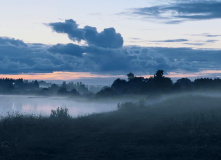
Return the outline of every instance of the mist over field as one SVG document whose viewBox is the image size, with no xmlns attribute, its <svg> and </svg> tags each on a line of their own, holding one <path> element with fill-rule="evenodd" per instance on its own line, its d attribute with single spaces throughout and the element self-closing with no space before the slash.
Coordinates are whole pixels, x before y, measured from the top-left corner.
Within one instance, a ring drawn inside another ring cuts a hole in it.
<svg viewBox="0 0 221 160">
<path fill-rule="evenodd" d="M 100 99 L 93 102 L 78 101 L 79 108 L 83 107 L 89 109 L 87 116 L 77 116 L 73 115 L 73 110 L 78 108 L 67 107 L 67 113 L 61 108 L 58 110 L 51 108 L 54 112 L 50 116 L 26 115 L 17 114 L 5 117 L 0 122 L 0 140 L 1 144 L 0 151 L 0 155 L 3 160 L 12 159 L 16 156 L 16 159 L 66 159 L 70 158 L 77 159 L 156 159 L 212 159 L 220 159 L 221 130 L 220 125 L 221 121 L 219 117 L 221 116 L 221 94 L 217 92 L 186 92 L 184 93 L 155 95 L 150 97 L 140 96 L 133 96 L 129 98 L 124 97 L 120 102 L 116 104 L 119 99 Z M 106 112 L 102 113 L 89 112 L 93 105 L 98 105 L 96 112 Z M 34 101 L 43 99 L 38 97 L 30 97 Z M 101 110 L 110 105 L 111 110 Z M 103 107 L 99 106 L 100 102 Z M 112 106 L 115 102 L 115 107 Z"/>
<path fill-rule="evenodd" d="M 45 116 L 49 116 L 51 112 L 52 109 L 55 109 L 59 107 L 67 108 L 69 109 L 69 113 L 72 117 L 85 116 L 89 114 L 104 112 L 112 111 L 117 109 L 117 101 L 108 101 L 108 103 L 103 101 L 98 101 L 91 99 L 79 98 L 57 97 L 32 96 L 24 95 L 0 95 L 0 115 L 2 116 L 6 116 L 9 114 L 26 114 L 24 115 L 32 114 Z"/>
<path fill-rule="evenodd" d="M 217 98 L 221 98 L 221 94 L 218 92 L 185 92 L 181 93 L 173 94 L 174 93 L 159 95 L 152 96 L 138 95 L 130 95 L 130 97 L 126 96 L 119 98 L 113 98 L 109 99 L 103 98 L 97 99 L 76 98 L 72 99 L 67 97 L 45 97 L 39 96 L 17 95 L 0 95 L 0 112 L 3 117 L 9 114 L 25 114 L 27 115 L 32 114 L 46 116 L 50 116 L 51 110 L 59 107 L 68 108 L 70 116 L 74 117 L 85 116 L 95 113 L 109 112 L 117 110 L 117 105 L 122 104 L 126 102 L 138 103 L 142 101 L 143 105 L 150 107 L 154 107 L 161 103 L 165 103 L 169 100 L 172 100 L 180 97 L 180 98 L 188 96 L 188 97 L 193 99 L 197 97 L 201 97 L 203 99 L 209 99 L 214 98 L 214 104 Z"/>
</svg>

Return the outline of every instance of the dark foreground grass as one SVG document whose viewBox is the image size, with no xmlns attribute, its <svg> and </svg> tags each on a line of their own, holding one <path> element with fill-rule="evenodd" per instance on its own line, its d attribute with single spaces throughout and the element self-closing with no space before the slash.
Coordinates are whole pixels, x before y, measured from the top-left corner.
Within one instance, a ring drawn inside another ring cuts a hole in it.
<svg viewBox="0 0 221 160">
<path fill-rule="evenodd" d="M 50 117 L 25 116 L 19 115 L 6 117 L 0 121 L 0 160 L 14 159 L 19 160 L 49 160 L 90 159 L 130 160 L 190 160 L 203 159 L 221 160 L 221 99 L 217 98 L 208 98 L 197 96 L 182 96 L 167 100 L 159 104 L 152 106 L 146 106 L 142 103 L 138 105 L 130 103 L 119 105 L 119 110 L 114 112 L 90 115 L 91 116 L 75 118 L 66 117 L 62 118 Z"/>
</svg>

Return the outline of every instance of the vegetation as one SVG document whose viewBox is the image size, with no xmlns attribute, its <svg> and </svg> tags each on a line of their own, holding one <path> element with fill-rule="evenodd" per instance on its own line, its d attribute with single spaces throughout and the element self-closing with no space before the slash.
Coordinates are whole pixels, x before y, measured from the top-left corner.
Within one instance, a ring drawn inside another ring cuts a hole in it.
<svg viewBox="0 0 221 160">
<path fill-rule="evenodd" d="M 189 78 L 184 78 L 178 79 L 174 84 L 170 78 L 164 76 L 164 71 L 162 70 L 158 70 L 153 77 L 147 78 L 141 77 L 137 77 L 132 73 L 130 73 L 126 76 L 128 76 L 128 80 L 120 79 L 119 78 L 115 80 L 111 86 L 112 87 L 106 87 L 99 92 L 97 93 L 97 97 L 106 97 L 124 95 L 155 95 L 169 93 L 173 93 L 191 91 L 206 91 L 210 90 L 215 91 L 213 90 L 220 91 L 221 89 L 221 79 L 217 78 L 213 79 L 207 78 L 202 78 L 196 79 L 192 82 Z"/>
<path fill-rule="evenodd" d="M 22 160 L 36 159 L 46 160 L 87 159 L 113 159 L 120 160 L 125 159 L 129 160 L 140 159 L 154 159 L 158 160 L 171 159 L 178 160 L 176 159 L 193 160 L 198 159 L 202 160 L 207 159 L 219 160 L 221 157 L 221 149 L 220 145 L 221 141 L 221 117 L 221 98 L 196 96 L 192 95 L 177 95 L 175 96 L 167 97 L 167 99 L 157 104 L 149 105 L 144 101 L 136 102 L 128 102 L 119 104 L 119 110 L 114 112 L 98 114 L 94 114 L 86 117 L 72 118 L 68 117 L 68 110 L 62 108 L 52 111 L 51 117 L 14 115 L 1 119 L 0 124 L 0 160 L 7 160 L 13 159 Z"/>
<path fill-rule="evenodd" d="M 61 85 L 47 83 L 43 81 L 38 82 L 37 80 L 33 81 L 29 81 L 21 79 L 10 79 L 6 78 L 4 79 L 0 79 L 0 94 L 20 94 L 33 95 L 54 96 L 74 96 L 85 95 L 89 95 L 91 94 L 86 86 L 80 82 L 73 84 L 73 82 L 71 82 L 67 84 L 66 84 L 65 80 Z M 43 84 L 43 87 L 40 86 L 40 84 Z"/>
<path fill-rule="evenodd" d="M 68 112 L 68 109 L 66 108 L 59 108 L 59 107 L 55 110 L 51 110 L 50 118 L 58 118 L 62 119 L 66 118 L 70 118 L 70 116 Z"/>
<path fill-rule="evenodd" d="M 74 84 L 73 82 L 66 83 L 65 80 L 60 86 L 56 84 L 50 84 L 50 85 L 43 81 L 38 82 L 37 80 L 31 82 L 21 79 L 0 79 L 0 94 L 31 94 L 47 96 L 68 96 L 72 97 L 77 96 L 92 97 L 96 96 L 97 97 L 116 97 L 124 95 L 157 95 L 163 93 L 174 93 L 188 91 L 205 91 L 212 90 L 221 91 L 221 78 L 215 78 L 214 79 L 208 78 L 199 78 L 192 81 L 187 78 L 179 78 L 174 84 L 170 78 L 164 76 L 164 70 L 157 70 L 153 77 L 147 78 L 141 77 L 137 77 L 132 73 L 127 74 L 128 80 L 117 78 L 110 87 L 105 87 L 98 92 L 98 91 L 94 94 L 90 92 L 87 86 L 80 82 Z M 40 83 L 45 85 L 48 87 L 40 87 Z"/>
<path fill-rule="evenodd" d="M 96 94 L 96 97 L 120 97 L 123 95 L 146 95 L 143 97 L 149 97 L 148 101 L 145 99 L 138 102 L 127 102 L 118 104 L 118 110 L 110 113 L 94 114 L 89 116 L 73 118 L 69 115 L 67 108 L 59 108 L 51 111 L 51 115 L 47 117 L 35 115 L 26 116 L 17 114 L 11 115 L 0 119 L 0 160 L 12 160 L 16 158 L 17 160 L 42 159 L 52 160 L 71 159 L 128 159 L 154 159 L 158 160 L 167 159 L 186 159 L 190 160 L 201 159 L 210 159 L 217 160 L 221 158 L 221 126 L 221 115 L 220 98 L 190 94 L 180 94 L 187 92 L 194 92 L 207 93 L 211 90 L 220 92 L 221 88 L 221 79 L 200 78 L 193 81 L 187 78 L 182 78 L 173 83 L 171 79 L 164 76 L 164 70 L 158 70 L 153 77 L 148 78 L 140 77 L 136 77 L 133 73 L 129 73 L 127 80 L 117 78 L 110 87 L 106 87 Z M 81 96 L 92 95 L 88 90 L 87 86 L 81 83 L 76 84 L 63 82 L 61 86 L 53 84 L 45 88 L 40 88 L 40 83 L 45 83 L 36 81 L 29 82 L 22 79 L 15 79 L 0 79 L 0 94 L 35 94 L 40 95 Z M 166 93 L 167 96 L 157 98 L 158 103 L 150 103 L 155 97 Z"/>
</svg>

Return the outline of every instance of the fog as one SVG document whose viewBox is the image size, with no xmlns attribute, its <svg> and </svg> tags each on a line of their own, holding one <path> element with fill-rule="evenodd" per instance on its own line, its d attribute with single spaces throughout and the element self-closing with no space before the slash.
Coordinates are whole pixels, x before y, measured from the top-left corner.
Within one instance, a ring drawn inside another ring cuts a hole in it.
<svg viewBox="0 0 221 160">
<path fill-rule="evenodd" d="M 30 114 L 47 116 L 50 115 L 52 109 L 55 109 L 59 107 L 65 108 L 65 107 L 69 109 L 69 114 L 73 117 L 83 116 L 95 113 L 99 113 L 112 111 L 117 110 L 118 103 L 131 102 L 138 102 L 142 100 L 145 106 L 154 107 L 158 104 L 165 104 L 168 100 L 172 100 L 174 99 L 188 96 L 190 101 L 195 96 L 199 96 L 204 99 L 207 98 L 221 98 L 221 94 L 216 92 L 189 92 L 185 93 L 173 94 L 164 95 L 160 95 L 152 97 L 140 96 L 136 96 L 128 98 L 126 97 L 119 99 L 112 99 L 96 100 L 80 99 L 64 97 L 46 97 L 36 96 L 14 95 L 0 95 L 0 116 L 5 116 L 18 113 L 21 114 Z"/>
<path fill-rule="evenodd" d="M 146 97 L 145 104 L 147 106 L 154 106 L 156 104 L 162 103 L 168 100 L 172 100 L 178 98 L 186 98 L 186 96 L 188 96 L 188 100 L 190 100 L 195 97 L 200 97 L 204 99 L 209 98 L 221 98 L 221 93 L 219 92 L 213 91 L 215 92 L 210 91 L 208 92 L 182 92 L 174 94 L 174 93 L 158 95 L 159 96 L 147 97 Z M 141 100 L 145 99 L 145 98 L 140 98 Z"/>
<path fill-rule="evenodd" d="M 45 115 L 50 115 L 52 109 L 56 109 L 57 107 L 68 108 L 69 112 L 69 114 L 73 117 L 83 116 L 88 114 L 104 112 L 112 111 L 117 109 L 117 102 L 113 102 L 113 101 L 106 103 L 106 102 L 90 100 L 74 99 L 69 98 L 65 97 L 48 97 L 32 96 L 10 95 L 0 95 L 0 114 L 1 116 L 5 116 L 9 114 L 13 114 L 17 113 L 22 114 L 31 114 L 40 115 L 38 114 Z"/>
<path fill-rule="evenodd" d="M 97 99 L 76 98 L 56 97 L 18 96 L 0 96 L 1 101 L 0 106 L 1 112 L 7 115 L 7 112 L 17 112 L 29 114 L 38 114 L 49 115 L 51 110 L 60 107 L 67 107 L 71 116 L 75 117 L 92 113 L 107 112 L 109 113 L 94 114 L 77 118 L 72 118 L 59 116 L 55 117 L 21 116 L 21 115 L 4 117 L 0 122 L 0 141 L 4 142 L 2 146 L 9 145 L 2 149 L 3 159 L 15 159 L 39 159 L 39 155 L 42 154 L 40 159 L 76 159 L 144 159 L 208 159 L 219 160 L 220 156 L 221 128 L 220 129 L 221 119 L 221 94 L 217 92 L 191 92 L 184 93 L 157 95 L 135 95 L 132 97 L 111 98 Z M 109 112 L 117 109 L 115 112 Z"/>
</svg>

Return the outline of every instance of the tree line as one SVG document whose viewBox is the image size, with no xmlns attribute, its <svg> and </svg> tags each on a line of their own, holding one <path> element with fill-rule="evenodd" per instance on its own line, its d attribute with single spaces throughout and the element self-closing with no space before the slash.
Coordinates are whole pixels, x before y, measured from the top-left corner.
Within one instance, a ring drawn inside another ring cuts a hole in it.
<svg viewBox="0 0 221 160">
<path fill-rule="evenodd" d="M 176 92 L 187 91 L 208 90 L 221 90 L 221 79 L 219 78 L 211 79 L 213 78 L 199 78 L 192 81 L 188 78 L 182 78 L 178 79 L 174 84 L 170 77 L 165 77 L 164 75 L 164 71 L 162 70 L 158 70 L 152 77 L 148 78 L 141 77 L 137 77 L 132 73 L 127 74 L 128 80 L 117 78 L 110 87 L 103 88 L 100 92 L 96 94 L 101 97 L 108 96 L 123 95 L 128 94 L 126 95 L 135 94 L 154 94 L 163 93 Z"/>
<path fill-rule="evenodd" d="M 72 82 L 66 83 L 65 81 L 60 85 L 56 84 L 52 84 L 48 87 L 41 88 L 38 81 L 37 80 L 33 81 L 29 81 L 21 79 L 15 79 L 4 78 L 0 79 L 0 94 L 32 94 L 36 95 L 53 96 L 59 95 L 60 96 L 74 96 L 87 95 L 91 94 L 88 89 L 83 83 L 79 82 L 75 83 L 75 84 Z M 45 83 L 47 83 L 43 81 L 40 81 Z"/>
<path fill-rule="evenodd" d="M 128 95 L 149 94 L 153 94 L 175 92 L 189 91 L 208 90 L 214 90 L 221 91 L 221 78 L 199 78 L 192 81 L 187 78 L 182 78 L 178 79 L 174 84 L 170 77 L 164 77 L 164 70 L 158 70 L 152 77 L 148 78 L 141 77 L 137 77 L 132 73 L 127 74 L 127 80 L 118 78 L 114 81 L 110 87 L 105 87 L 95 94 L 91 93 L 86 85 L 80 82 L 75 83 L 71 82 L 67 83 L 64 81 L 61 85 L 53 84 L 46 88 L 40 88 L 39 83 L 40 82 L 36 80 L 31 82 L 26 80 L 20 79 L 12 79 L 6 78 L 0 79 L 0 94 L 30 94 L 52 96 L 50 95 L 73 96 L 89 96 L 104 97 L 111 96 Z M 40 81 L 41 82 L 45 81 Z"/>
</svg>

